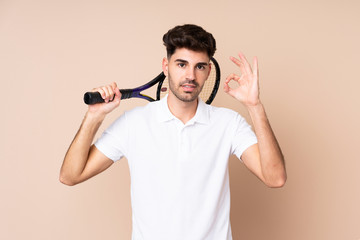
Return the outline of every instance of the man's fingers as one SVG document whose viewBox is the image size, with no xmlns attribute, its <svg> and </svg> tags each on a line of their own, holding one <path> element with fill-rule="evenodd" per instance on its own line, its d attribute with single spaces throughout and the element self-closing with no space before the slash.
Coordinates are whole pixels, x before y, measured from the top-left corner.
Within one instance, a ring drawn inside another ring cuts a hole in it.
<svg viewBox="0 0 360 240">
<path fill-rule="evenodd" d="M 108 85 L 96 88 L 93 89 L 93 92 L 99 92 L 102 97 L 103 98 L 105 102 L 110 102 L 114 100 L 116 96 L 119 96 L 119 100 L 121 95 L 121 94 L 115 82 L 112 83 Z"/>
<path fill-rule="evenodd" d="M 102 98 L 105 99 L 106 95 L 105 91 L 100 87 L 96 88 L 95 88 L 91 91 L 94 92 L 99 92 Z"/>
<path fill-rule="evenodd" d="M 253 62 L 253 73 L 256 78 L 257 79 L 258 79 L 259 73 L 258 65 L 258 61 L 257 57 L 254 57 Z"/>
<path fill-rule="evenodd" d="M 245 69 L 247 73 L 252 73 L 252 69 L 244 54 L 240 52 L 238 53 L 240 54 L 238 54 L 242 63 L 243 64 Z"/>
<path fill-rule="evenodd" d="M 224 85 L 224 90 L 227 94 L 228 93 L 232 90 L 231 89 L 229 85 L 228 82 L 225 82 Z"/>
<path fill-rule="evenodd" d="M 228 83 L 225 82 L 224 85 L 224 90 L 227 94 L 229 92 L 230 88 L 228 84 Z"/>
<path fill-rule="evenodd" d="M 234 57 L 230 56 L 230 60 L 234 62 L 237 66 L 241 67 L 242 66 L 242 62 L 238 59 Z"/>
<path fill-rule="evenodd" d="M 235 97 L 235 90 L 230 87 L 229 84 L 231 81 L 235 81 L 239 84 L 241 84 L 241 77 L 234 73 L 230 74 L 225 80 L 224 85 L 224 91 L 228 94 L 233 97 Z"/>
<path fill-rule="evenodd" d="M 233 73 L 231 74 L 226 78 L 225 82 L 228 83 L 232 80 L 239 82 L 240 78 L 237 74 Z"/>
<path fill-rule="evenodd" d="M 114 91 L 115 93 L 115 98 L 119 98 L 120 100 L 121 96 L 121 93 L 118 87 L 116 87 Z"/>
<path fill-rule="evenodd" d="M 107 85 L 107 88 L 109 92 L 109 102 L 113 101 L 116 95 L 115 94 L 115 89 L 113 89 L 113 87 L 109 85 L 108 87 Z"/>
<path fill-rule="evenodd" d="M 234 95 L 234 91 L 228 84 L 228 82 L 225 82 L 224 84 L 224 88 L 223 88 L 225 93 L 229 94 L 230 96 L 235 97 Z"/>
<path fill-rule="evenodd" d="M 236 64 L 236 65 L 240 67 L 240 69 L 241 73 L 245 73 L 246 71 L 246 69 L 244 65 L 240 60 L 236 58 L 231 56 L 230 59 L 230 60 Z"/>
<path fill-rule="evenodd" d="M 118 87 L 117 86 L 116 82 L 112 82 L 111 85 L 114 90 Z"/>
<path fill-rule="evenodd" d="M 107 102 L 109 101 L 110 95 L 109 88 L 108 90 L 107 86 L 103 86 L 105 87 L 102 87 L 102 89 L 105 93 L 105 96 L 104 101 Z"/>
<path fill-rule="evenodd" d="M 117 86 L 116 82 L 114 82 L 110 84 L 112 92 L 111 99 L 110 97 L 110 102 L 115 100 L 117 99 L 121 99 L 121 94 L 119 88 Z"/>
</svg>

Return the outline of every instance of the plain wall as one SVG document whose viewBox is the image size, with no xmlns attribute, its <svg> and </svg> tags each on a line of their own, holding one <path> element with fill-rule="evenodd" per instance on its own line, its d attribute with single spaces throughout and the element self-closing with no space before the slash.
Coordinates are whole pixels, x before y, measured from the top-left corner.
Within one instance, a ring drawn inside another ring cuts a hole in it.
<svg viewBox="0 0 360 240">
<path fill-rule="evenodd" d="M 129 172 L 126 159 L 116 163 L 110 169 L 90 180 L 74 187 L 63 186 L 58 180 L 59 172 L 65 152 L 79 127 L 87 108 L 82 101 L 83 92 L 115 80 L 121 88 L 135 87 L 149 80 L 161 71 L 161 61 L 165 54 L 161 36 L 170 28 L 178 24 L 193 23 L 201 25 L 216 37 L 218 49 L 215 56 L 220 63 L 223 79 L 230 73 L 239 71 L 228 58 L 242 50 L 250 61 L 255 56 L 259 58 L 261 98 L 286 159 L 288 178 L 286 185 L 280 189 L 268 189 L 235 158 L 230 157 L 231 195 L 231 219 L 234 239 L 259 240 L 360 240 L 359 133 L 360 102 L 358 93 L 360 85 L 359 63 L 360 49 L 360 2 L 355 0 L 291 1 L 282 0 L 272 1 L 263 0 L 185 1 L 153 1 L 67 0 L 42 1 L 0 0 L 0 74 L 2 98 L 1 104 L 0 183 L 0 239 L 68 240 L 77 239 L 95 240 L 100 239 L 131 239 L 131 213 Z M 244 107 L 222 91 L 222 86 L 212 105 L 230 107 L 250 119 Z M 147 103 L 143 100 L 125 100 L 120 107 L 108 116 L 100 130 L 100 132 L 125 110 Z"/>
</svg>

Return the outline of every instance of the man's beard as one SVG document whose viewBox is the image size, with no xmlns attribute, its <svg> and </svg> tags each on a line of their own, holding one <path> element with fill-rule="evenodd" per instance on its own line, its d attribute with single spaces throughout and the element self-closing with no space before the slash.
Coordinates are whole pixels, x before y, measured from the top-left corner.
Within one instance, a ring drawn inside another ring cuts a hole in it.
<svg viewBox="0 0 360 240">
<path fill-rule="evenodd" d="M 177 87 L 173 82 L 170 74 L 169 72 L 168 77 L 169 87 L 171 92 L 175 95 L 175 97 L 184 102 L 191 102 L 197 99 L 203 87 L 202 85 L 199 89 L 199 84 L 193 80 L 187 80 L 180 82 L 180 83 Z M 183 94 L 179 89 L 184 84 L 191 84 L 195 86 L 196 88 L 191 92 L 186 92 L 186 90 Z"/>
</svg>

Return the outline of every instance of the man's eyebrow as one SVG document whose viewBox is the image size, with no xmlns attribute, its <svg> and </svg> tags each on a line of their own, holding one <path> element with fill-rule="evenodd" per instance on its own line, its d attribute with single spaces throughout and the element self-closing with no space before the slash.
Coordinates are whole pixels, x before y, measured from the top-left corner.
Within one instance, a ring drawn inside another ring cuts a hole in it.
<svg viewBox="0 0 360 240">
<path fill-rule="evenodd" d="M 175 62 L 177 62 L 188 63 L 188 61 L 181 59 L 176 59 Z"/>
<path fill-rule="evenodd" d="M 183 59 L 176 59 L 175 62 L 188 63 L 188 61 Z M 199 65 L 206 66 L 210 64 L 206 62 L 205 62 L 200 62 L 195 65 Z"/>
</svg>

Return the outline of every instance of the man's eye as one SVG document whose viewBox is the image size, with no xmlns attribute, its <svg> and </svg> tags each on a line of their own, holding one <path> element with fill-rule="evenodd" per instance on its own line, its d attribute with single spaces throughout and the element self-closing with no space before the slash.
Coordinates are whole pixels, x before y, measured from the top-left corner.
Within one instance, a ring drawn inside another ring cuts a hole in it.
<svg viewBox="0 0 360 240">
<path fill-rule="evenodd" d="M 205 68 L 205 66 L 201 65 L 199 65 L 196 67 L 200 70 L 206 69 Z"/>
<path fill-rule="evenodd" d="M 186 66 L 185 65 L 184 63 L 178 63 L 178 66 L 182 68 Z"/>
</svg>

